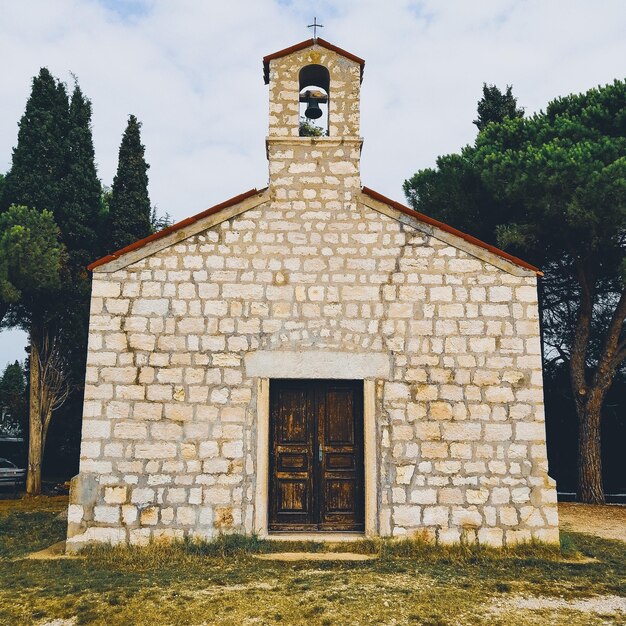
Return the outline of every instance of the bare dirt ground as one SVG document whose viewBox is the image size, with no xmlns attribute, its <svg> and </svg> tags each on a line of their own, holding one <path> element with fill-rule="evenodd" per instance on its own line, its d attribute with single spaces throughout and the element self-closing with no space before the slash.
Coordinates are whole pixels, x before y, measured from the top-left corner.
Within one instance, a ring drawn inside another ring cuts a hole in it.
<svg viewBox="0 0 626 626">
<path fill-rule="evenodd" d="M 607 539 L 616 539 L 626 542 L 626 505 L 590 505 L 575 503 L 559 503 L 559 509 L 560 529 L 567 531 L 585 533 Z"/>
</svg>

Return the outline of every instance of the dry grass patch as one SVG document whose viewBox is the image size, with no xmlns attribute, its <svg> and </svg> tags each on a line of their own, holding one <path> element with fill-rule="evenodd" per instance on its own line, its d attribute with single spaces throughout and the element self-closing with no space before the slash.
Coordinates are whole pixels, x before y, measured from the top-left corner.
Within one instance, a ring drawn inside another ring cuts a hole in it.
<svg viewBox="0 0 626 626">
<path fill-rule="evenodd" d="M 44 549 L 64 538 L 67 525 L 65 520 L 57 519 L 58 514 L 67 508 L 68 500 L 67 496 L 51 497 L 40 496 L 33 498 L 25 498 L 17 500 L 0 500 L 0 560 L 22 557 L 31 552 Z"/>
<path fill-rule="evenodd" d="M 577 535 L 564 536 L 564 554 L 597 558 L 593 563 L 570 562 L 560 550 L 534 543 L 501 551 L 465 545 L 442 549 L 422 541 L 368 541 L 334 545 L 331 549 L 379 555 L 376 560 L 363 562 L 306 562 L 284 563 L 258 560 L 254 555 L 280 551 L 327 551 L 328 545 L 274 542 L 236 536 L 224 537 L 211 543 L 185 542 L 141 548 L 113 548 L 102 546 L 85 551 L 85 558 L 71 561 L 4 560 L 0 568 L 0 624 L 40 625 L 60 619 L 73 620 L 72 624 L 153 626 L 181 624 L 188 626 L 286 624 L 290 625 L 373 624 L 439 626 L 491 624 L 495 626 L 565 624 L 569 626 L 620 623 L 620 611 L 604 614 L 578 610 L 577 602 L 595 597 L 623 597 L 626 566 L 623 544 Z M 0 519 L 0 547 L 7 539 L 13 551 L 30 552 L 51 532 L 58 509 L 44 505 L 37 520 L 48 530 L 33 528 L 33 512 L 20 507 Z M 519 597 L 566 601 L 568 606 L 539 604 L 537 608 L 517 606 Z M 57 530 L 50 544 L 64 536 L 64 522 Z"/>
</svg>

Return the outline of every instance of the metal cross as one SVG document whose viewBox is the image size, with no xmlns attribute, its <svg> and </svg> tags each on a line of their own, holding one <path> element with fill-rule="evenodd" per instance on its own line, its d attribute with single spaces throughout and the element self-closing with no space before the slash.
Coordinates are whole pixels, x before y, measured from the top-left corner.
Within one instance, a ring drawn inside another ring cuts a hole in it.
<svg viewBox="0 0 626 626">
<path fill-rule="evenodd" d="M 321 28 L 324 26 L 316 22 L 316 17 L 314 17 L 314 23 L 310 25 L 307 26 L 307 28 L 313 28 L 314 37 L 313 38 L 315 41 L 317 38 L 317 34 L 316 32 L 317 28 Z"/>
</svg>

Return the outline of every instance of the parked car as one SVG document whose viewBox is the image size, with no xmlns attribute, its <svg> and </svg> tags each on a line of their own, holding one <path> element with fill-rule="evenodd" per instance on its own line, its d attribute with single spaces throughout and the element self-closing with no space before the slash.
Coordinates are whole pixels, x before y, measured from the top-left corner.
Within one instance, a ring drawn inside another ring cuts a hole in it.
<svg viewBox="0 0 626 626">
<path fill-rule="evenodd" d="M 26 469 L 20 469 L 13 463 L 7 459 L 3 458 L 0 458 L 0 488 L 5 487 L 10 487 L 17 491 L 18 488 L 24 484 L 26 472 Z"/>
<path fill-rule="evenodd" d="M 64 481 L 66 482 L 56 484 L 53 488 L 53 493 L 57 495 L 68 495 L 70 492 L 70 485 L 71 487 L 70 481 Z"/>
</svg>

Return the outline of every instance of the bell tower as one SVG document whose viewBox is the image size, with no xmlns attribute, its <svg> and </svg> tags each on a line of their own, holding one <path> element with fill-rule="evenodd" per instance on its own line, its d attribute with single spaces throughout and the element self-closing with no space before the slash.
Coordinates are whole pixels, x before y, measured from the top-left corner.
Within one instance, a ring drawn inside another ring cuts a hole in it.
<svg viewBox="0 0 626 626">
<path fill-rule="evenodd" d="M 360 89 L 364 65 L 363 60 L 319 38 L 314 38 L 264 57 L 264 78 L 269 87 L 269 129 L 266 143 L 270 177 L 270 192 L 273 198 L 298 202 L 305 201 L 313 208 L 341 208 L 347 203 L 353 203 L 360 186 L 360 158 L 362 139 L 359 134 L 360 120 Z"/>
</svg>

